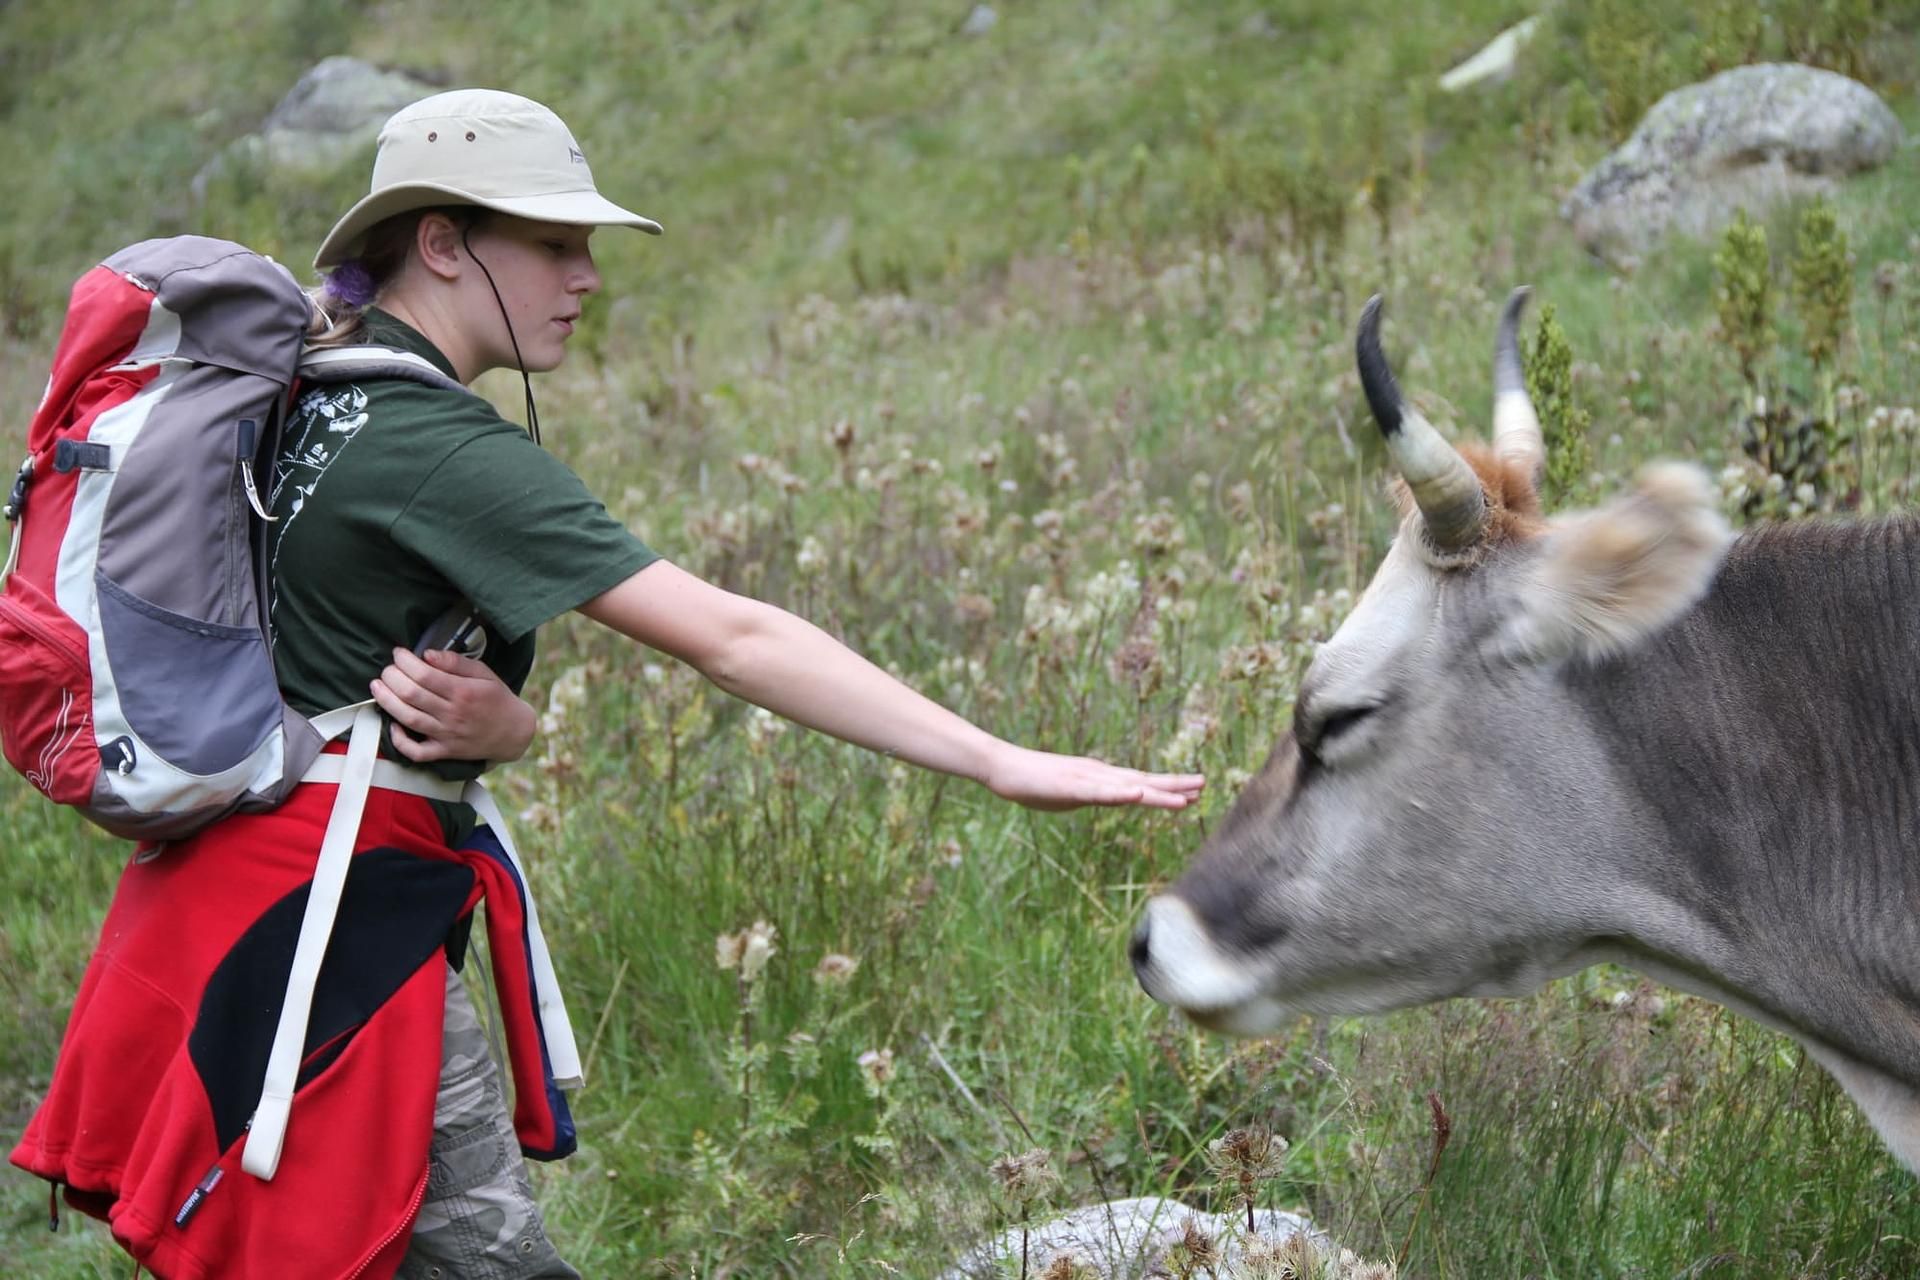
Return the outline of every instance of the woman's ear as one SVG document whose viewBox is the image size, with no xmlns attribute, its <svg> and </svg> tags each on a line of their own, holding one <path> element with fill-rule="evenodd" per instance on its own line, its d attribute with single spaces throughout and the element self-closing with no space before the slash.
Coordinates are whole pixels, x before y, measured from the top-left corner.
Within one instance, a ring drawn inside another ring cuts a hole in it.
<svg viewBox="0 0 1920 1280">
<path fill-rule="evenodd" d="M 1704 596 L 1719 567 L 1731 535 L 1704 472 L 1688 464 L 1668 463 L 1647 466 L 1636 476 L 1635 491 L 1604 506 L 1553 524 L 1519 585 L 1510 616 L 1498 633 L 1497 647 L 1508 659 L 1546 661 L 1570 657 L 1597 659 L 1625 651 L 1676 619 Z"/>
<path fill-rule="evenodd" d="M 449 215 L 438 212 L 431 212 L 421 217 L 416 227 L 415 238 L 416 255 L 423 267 L 437 278 L 451 280 L 460 273 L 462 230 Z"/>
</svg>

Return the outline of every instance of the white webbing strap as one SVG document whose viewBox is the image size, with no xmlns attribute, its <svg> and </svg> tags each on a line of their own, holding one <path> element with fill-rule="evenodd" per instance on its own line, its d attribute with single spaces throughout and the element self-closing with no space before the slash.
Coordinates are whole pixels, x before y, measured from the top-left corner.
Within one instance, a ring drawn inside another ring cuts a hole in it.
<svg viewBox="0 0 1920 1280">
<path fill-rule="evenodd" d="M 288 985 L 270 1053 L 262 1094 L 252 1119 L 242 1159 L 242 1169 L 261 1179 L 271 1179 L 277 1170 L 301 1060 L 315 986 L 344 885 L 372 777 L 382 725 L 378 708 L 368 701 L 352 709 L 350 738 L 340 781 L 324 835 L 296 945 Z"/>
<path fill-rule="evenodd" d="M 0 567 L 0 587 L 4 587 L 5 583 L 11 576 L 17 565 L 21 530 L 21 521 L 17 518 L 10 522 L 11 529 L 8 552 L 3 567 Z"/>
<path fill-rule="evenodd" d="M 470 805 L 495 833 L 525 892 L 526 927 L 538 1012 L 556 1085 L 564 1089 L 578 1088 L 584 1080 L 577 1045 L 526 876 L 506 822 L 487 788 L 480 781 L 454 782 L 376 756 L 382 728 L 378 709 L 371 700 L 312 717 L 311 723 L 326 741 L 350 733 L 347 754 L 320 754 L 303 774 L 303 782 L 338 784 L 296 945 L 291 973 L 271 1051 L 261 1098 L 250 1125 L 242 1161 L 243 1170 L 264 1180 L 274 1177 L 284 1142 L 316 983 L 341 897 L 369 790 L 373 787 Z"/>
<path fill-rule="evenodd" d="M 495 834 L 523 887 L 530 962 L 540 1020 L 556 1085 L 566 1090 L 581 1087 L 583 1076 L 576 1041 L 547 944 L 544 939 L 525 866 L 518 855 L 507 823 L 488 789 L 478 779 L 464 783 L 441 779 L 415 768 L 380 759 L 372 766 L 371 786 L 444 801 L 467 803 Z M 348 757 L 332 754 L 318 757 L 303 776 L 308 782 L 340 782 L 348 775 Z"/>
<path fill-rule="evenodd" d="M 361 710 L 375 705 L 371 698 L 360 702 L 341 707 L 312 717 L 309 722 L 324 741 L 330 742 L 348 732 L 354 724 L 356 717 Z"/>
<path fill-rule="evenodd" d="M 381 759 L 373 764 L 370 782 L 371 788 L 401 792 L 450 803 L 462 802 L 466 784 L 460 781 L 442 779 L 413 767 Z M 315 759 L 303 775 L 302 782 L 340 783 L 347 774 L 347 757 L 339 754 L 323 754 Z"/>
</svg>

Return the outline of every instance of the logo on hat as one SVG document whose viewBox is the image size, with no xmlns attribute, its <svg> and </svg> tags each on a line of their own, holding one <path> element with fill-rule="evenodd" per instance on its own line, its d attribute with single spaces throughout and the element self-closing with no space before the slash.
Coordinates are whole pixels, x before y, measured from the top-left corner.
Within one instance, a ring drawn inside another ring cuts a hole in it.
<svg viewBox="0 0 1920 1280">
<path fill-rule="evenodd" d="M 576 163 L 585 163 L 585 158 L 581 151 L 575 147 L 569 146 L 569 152 L 571 160 Z"/>
</svg>

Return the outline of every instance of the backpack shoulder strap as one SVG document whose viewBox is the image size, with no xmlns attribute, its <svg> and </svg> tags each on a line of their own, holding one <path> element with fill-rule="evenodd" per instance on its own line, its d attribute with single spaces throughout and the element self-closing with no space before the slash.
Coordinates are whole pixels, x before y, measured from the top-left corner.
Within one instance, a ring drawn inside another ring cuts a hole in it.
<svg viewBox="0 0 1920 1280">
<path fill-rule="evenodd" d="M 402 349 L 377 345 L 366 344 L 333 347 L 305 348 L 296 371 L 302 380 L 315 383 L 330 383 L 383 378 L 395 378 L 470 394 L 475 394 L 423 357 Z"/>
</svg>

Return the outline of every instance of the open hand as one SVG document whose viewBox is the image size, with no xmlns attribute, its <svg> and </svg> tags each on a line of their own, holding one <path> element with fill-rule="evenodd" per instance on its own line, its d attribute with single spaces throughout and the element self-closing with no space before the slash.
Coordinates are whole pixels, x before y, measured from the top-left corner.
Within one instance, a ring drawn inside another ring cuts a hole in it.
<svg viewBox="0 0 1920 1280">
<path fill-rule="evenodd" d="M 431 650 L 423 657 L 396 647 L 392 662 L 370 686 L 375 702 L 394 720 L 391 736 L 397 750 L 410 761 L 426 762 L 444 759 L 502 761 L 518 759 L 530 744 L 538 722 L 534 709 L 515 694 L 484 663 L 446 651 Z"/>
<path fill-rule="evenodd" d="M 999 754 L 985 783 L 995 794 L 1034 809 L 1063 810 L 1088 805 L 1118 806 L 1135 804 L 1153 808 L 1180 809 L 1197 799 L 1205 784 L 1202 775 L 1155 774 L 1112 765 L 1087 757 L 1073 757 L 1008 746 Z"/>
</svg>

